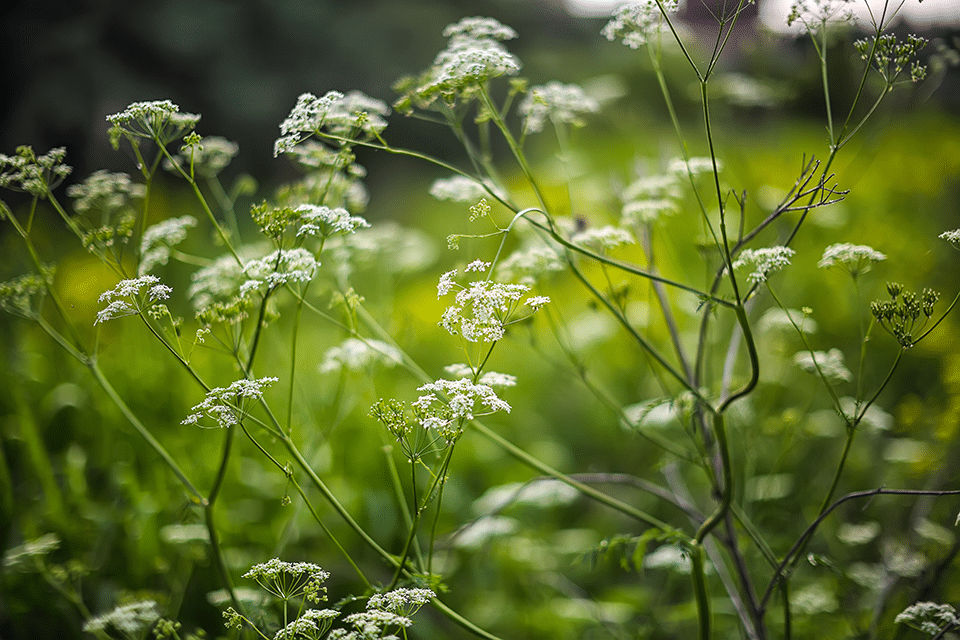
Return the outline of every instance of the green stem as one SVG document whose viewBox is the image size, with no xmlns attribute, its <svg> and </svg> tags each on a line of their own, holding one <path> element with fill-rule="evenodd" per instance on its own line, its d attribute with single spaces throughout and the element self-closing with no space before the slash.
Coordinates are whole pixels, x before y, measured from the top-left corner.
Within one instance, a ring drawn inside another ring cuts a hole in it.
<svg viewBox="0 0 960 640">
<path fill-rule="evenodd" d="M 160 457 L 193 497 L 195 503 L 205 506 L 207 502 L 206 498 L 196 489 L 166 450 L 137 417 L 119 395 L 104 375 L 95 361 L 86 363 L 88 367 L 96 380 L 120 410 L 134 428 L 148 444 Z"/>
</svg>

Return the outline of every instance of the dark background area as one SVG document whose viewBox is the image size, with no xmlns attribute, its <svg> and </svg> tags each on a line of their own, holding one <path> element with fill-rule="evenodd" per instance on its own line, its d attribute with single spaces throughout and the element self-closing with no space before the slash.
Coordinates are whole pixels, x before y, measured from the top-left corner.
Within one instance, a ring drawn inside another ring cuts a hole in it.
<svg viewBox="0 0 960 640">
<path fill-rule="evenodd" d="M 425 69 L 444 44 L 443 27 L 467 15 L 489 15 L 515 28 L 521 37 L 509 45 L 525 65 L 522 73 L 535 84 L 554 79 L 574 83 L 599 68 L 618 70 L 638 63 L 636 52 L 607 42 L 598 34 L 607 19 L 570 17 L 560 1 L 484 0 L 468 3 L 432 0 L 414 2 L 291 0 L 162 0 L 151 2 L 116 0 L 41 1 L 8 3 L 0 12 L 0 83 L 0 152 L 11 153 L 20 144 L 31 144 L 39 152 L 66 145 L 76 181 L 99 168 L 130 171 L 130 160 L 110 150 L 105 117 L 136 101 L 170 99 L 185 111 L 202 114 L 201 135 L 221 135 L 239 143 L 241 154 L 233 167 L 271 181 L 289 167 L 271 157 L 278 126 L 301 93 L 358 89 L 389 103 L 395 95 L 391 87 L 399 77 Z M 803 52 L 792 38 L 764 38 L 780 55 L 764 57 L 766 68 L 746 69 L 753 74 L 778 75 L 777 66 L 802 63 Z M 438 152 L 448 141 L 412 124 L 391 128 L 391 143 L 402 146 L 411 141 L 426 152 Z M 937 80 L 936 98 L 956 109 L 960 100 L 955 68 Z M 792 108 L 822 110 L 822 102 L 816 94 L 820 84 L 813 81 L 796 95 Z M 692 27 L 703 22 L 705 10 L 700 2 L 685 11 Z M 951 32 L 930 33 L 948 48 L 958 49 Z M 749 31 L 754 11 L 742 23 Z"/>
</svg>

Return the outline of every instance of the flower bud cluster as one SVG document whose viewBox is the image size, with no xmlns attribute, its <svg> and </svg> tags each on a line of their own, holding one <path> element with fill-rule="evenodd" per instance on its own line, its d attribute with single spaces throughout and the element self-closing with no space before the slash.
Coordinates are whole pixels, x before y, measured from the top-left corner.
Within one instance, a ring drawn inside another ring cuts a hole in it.
<svg viewBox="0 0 960 640">
<path fill-rule="evenodd" d="M 934 311 L 934 306 L 939 298 L 939 293 L 930 289 L 925 289 L 919 294 L 907 291 L 899 283 L 887 283 L 887 290 L 892 299 L 883 301 L 875 301 L 871 303 L 871 310 L 874 317 L 882 327 L 896 339 L 903 348 L 912 347 L 922 336 L 916 335 L 921 332 Z"/>
<path fill-rule="evenodd" d="M 910 64 L 911 80 L 916 82 L 926 78 L 926 66 L 921 64 L 915 59 L 919 51 L 925 47 L 928 42 L 925 38 L 910 34 L 906 37 L 906 41 L 898 41 L 896 36 L 890 33 L 867 39 L 862 39 L 854 42 L 854 46 L 864 60 L 873 65 L 880 74 L 888 83 L 892 83 Z"/>
</svg>

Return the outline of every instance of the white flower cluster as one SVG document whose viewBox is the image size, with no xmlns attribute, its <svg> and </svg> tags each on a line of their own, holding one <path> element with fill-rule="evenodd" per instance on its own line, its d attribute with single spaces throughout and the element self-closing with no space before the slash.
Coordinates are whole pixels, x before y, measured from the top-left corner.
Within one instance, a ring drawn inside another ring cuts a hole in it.
<svg viewBox="0 0 960 640">
<path fill-rule="evenodd" d="M 2 567 L 6 571 L 14 571 L 21 570 L 28 571 L 36 569 L 36 563 L 44 556 L 60 547 L 61 539 L 55 534 L 49 533 L 28 541 L 16 547 L 7 550 L 3 557 Z"/>
<path fill-rule="evenodd" d="M 658 34 L 664 19 L 663 12 L 670 13 L 676 12 L 678 8 L 678 2 L 674 0 L 662 0 L 663 11 L 658 4 L 657 0 L 645 0 L 625 5 L 616 10 L 611 21 L 604 28 L 601 33 L 610 41 L 621 39 L 625 45 L 636 50 Z"/>
<path fill-rule="evenodd" d="M 945 630 L 960 627 L 960 620 L 955 609 L 950 605 L 931 602 L 917 602 L 896 616 L 895 623 L 905 623 L 932 636 L 942 636 Z"/>
<path fill-rule="evenodd" d="M 120 134 L 126 134 L 138 137 L 155 138 L 165 142 L 196 126 L 200 119 L 199 115 L 179 111 L 179 106 L 168 100 L 158 101 L 136 102 L 129 105 L 124 111 L 107 116 L 106 120 L 113 125 L 110 133 L 115 146 Z"/>
<path fill-rule="evenodd" d="M 367 602 L 367 609 L 377 609 L 408 617 L 413 615 L 423 606 L 437 596 L 431 589 L 419 588 L 399 588 L 389 592 L 373 594 Z"/>
<path fill-rule="evenodd" d="M 503 192 L 494 185 L 489 183 L 485 185 L 472 178 L 461 175 L 455 175 L 448 178 L 441 178 L 434 181 L 429 191 L 430 195 L 438 200 L 447 200 L 457 202 L 476 202 L 489 195 L 488 189 L 503 198 Z"/>
<path fill-rule="evenodd" d="M 279 380 L 274 377 L 266 377 L 254 380 L 244 379 L 238 380 L 225 387 L 214 388 L 207 392 L 204 400 L 191 409 L 192 413 L 180 423 L 186 425 L 199 425 L 199 421 L 205 417 L 209 417 L 215 420 L 219 428 L 228 428 L 239 423 L 246 414 L 246 407 L 250 401 L 256 401 L 262 399 L 264 390 Z M 254 569 L 265 566 L 257 565 Z"/>
<path fill-rule="evenodd" d="M 509 387 L 516 386 L 517 380 L 515 376 L 498 372 L 488 371 L 480 376 L 478 383 L 487 385 L 491 387 Z M 444 370 L 452 376 L 459 378 L 473 378 L 475 371 L 468 364 L 458 363 L 445 366 Z"/>
<path fill-rule="evenodd" d="M 191 276 L 191 285 L 186 292 L 197 310 L 204 309 L 219 300 L 225 300 L 237 294 L 238 287 L 248 279 L 241 266 L 233 255 L 227 254 L 216 259 L 213 263 L 194 272 Z M 241 258 L 245 252 L 241 249 Z"/>
<path fill-rule="evenodd" d="M 862 245 L 855 245 L 848 243 L 841 243 L 828 246 L 817 265 L 821 268 L 827 268 L 836 267 L 847 272 L 854 278 L 870 270 L 873 264 L 886 259 L 886 255 L 868 246 Z"/>
<path fill-rule="evenodd" d="M 379 364 L 389 367 L 393 367 L 403 362 L 400 350 L 385 342 L 373 339 L 366 339 L 348 338 L 340 345 L 332 348 L 327 351 L 319 368 L 320 373 L 338 372 L 344 368 L 353 371 L 363 371 L 375 364 Z"/>
<path fill-rule="evenodd" d="M 369 135 L 378 135 L 388 126 L 384 116 L 389 115 L 390 109 L 386 104 L 357 91 L 345 95 L 337 91 L 329 91 L 322 98 L 306 92 L 299 96 L 297 102 L 285 120 L 280 125 L 281 137 L 276 140 L 274 148 L 274 156 L 291 151 L 303 138 L 304 134 L 311 135 L 325 128 L 335 135 L 348 136 L 357 130 Z"/>
<path fill-rule="evenodd" d="M 692 157 L 687 160 L 680 158 L 673 159 L 669 164 L 668 171 L 679 176 L 686 176 L 688 172 L 695 176 L 709 172 L 713 173 L 714 167 L 714 160 L 709 157 Z M 715 162 L 718 171 L 722 169 L 722 164 L 719 160 Z"/>
<path fill-rule="evenodd" d="M 826 352 L 818 351 L 812 352 L 804 351 L 794 354 L 793 362 L 806 372 L 817 374 L 819 370 L 828 381 L 852 381 L 853 375 L 845 365 L 843 353 L 836 347 Z"/>
<path fill-rule="evenodd" d="M 219 174 L 239 154 L 239 145 L 220 136 L 203 137 L 199 144 L 186 144 L 181 146 L 179 155 L 173 158 L 185 172 L 189 172 L 192 164 L 194 173 L 200 177 L 211 178 Z M 164 167 L 169 170 L 174 168 L 173 164 L 169 159 L 165 159 Z"/>
<path fill-rule="evenodd" d="M 84 631 L 100 635 L 110 630 L 119 631 L 127 637 L 138 637 L 146 629 L 152 626 L 160 617 L 159 605 L 154 600 L 145 600 L 131 603 L 117 607 L 108 613 L 102 614 L 88 620 L 83 626 Z"/>
<path fill-rule="evenodd" d="M 138 270 L 139 275 L 146 274 L 158 265 L 166 265 L 169 259 L 172 247 L 187 239 L 187 229 L 197 226 L 197 220 L 188 214 L 177 218 L 170 218 L 150 226 L 145 230 L 141 240 L 141 260 Z"/>
<path fill-rule="evenodd" d="M 328 609 L 308 609 L 298 618 L 284 627 L 276 633 L 273 640 L 294 640 L 298 638 L 306 638 L 310 640 L 319 640 L 330 628 L 334 619 L 340 615 L 339 611 Z"/>
<path fill-rule="evenodd" d="M 500 411 L 511 412 L 511 405 L 499 398 L 491 386 L 484 384 L 471 382 L 469 378 L 462 378 L 458 380 L 441 379 L 421 386 L 417 390 L 426 393 L 411 404 L 423 429 L 435 429 L 449 443 L 455 442 L 462 433 L 462 424 L 478 416 L 487 415 Z M 441 400 L 437 394 L 445 396 L 447 400 Z"/>
<path fill-rule="evenodd" d="M 367 228 L 371 225 L 363 218 L 359 216 L 353 216 L 345 209 L 340 207 L 331 209 L 330 207 L 320 205 L 304 204 L 296 208 L 296 212 L 300 214 L 300 226 L 297 232 L 296 236 L 319 236 L 323 238 L 328 238 L 335 235 L 354 232 L 359 228 Z"/>
<path fill-rule="evenodd" d="M 455 286 L 460 288 L 455 297 L 455 303 L 447 308 L 442 317 L 440 325 L 452 335 L 461 335 L 469 342 L 494 342 L 502 338 L 505 332 L 505 327 L 510 321 L 520 304 L 520 300 L 530 289 L 528 285 L 499 283 L 488 280 L 475 281 L 465 288 L 455 282 L 456 269 L 442 275 L 438 285 L 438 298 L 448 294 Z M 535 310 L 549 302 L 549 298 L 542 296 L 527 299 L 526 304 Z"/>
<path fill-rule="evenodd" d="M 548 117 L 556 124 L 563 123 L 581 125 L 582 121 L 579 116 L 586 113 L 597 113 L 600 109 L 600 103 L 588 95 L 580 86 L 552 81 L 545 85 L 532 87 L 518 107 L 518 113 L 524 118 L 524 131 L 528 133 L 541 132 Z"/>
<path fill-rule="evenodd" d="M 375 609 L 347 616 L 344 621 L 352 625 L 355 630 L 349 631 L 342 629 L 335 629 L 327 636 L 327 640 L 355 640 L 380 639 L 387 640 L 400 638 L 395 634 L 389 634 L 388 630 L 394 629 L 409 628 L 413 623 L 410 618 L 385 611 Z"/>
<path fill-rule="evenodd" d="M 558 272 L 565 270 L 565 264 L 557 250 L 549 246 L 538 245 L 516 251 L 500 262 L 497 268 L 497 275 L 508 280 L 514 280 L 524 284 L 531 284 L 540 276 L 547 273 Z"/>
<path fill-rule="evenodd" d="M 627 230 L 621 228 L 610 226 L 605 226 L 598 228 L 589 228 L 575 234 L 569 239 L 572 243 L 589 247 L 599 250 L 609 250 L 625 244 L 635 244 L 635 237 Z"/>
<path fill-rule="evenodd" d="M 98 170 L 89 176 L 83 183 L 72 185 L 66 189 L 66 194 L 74 200 L 74 210 L 81 215 L 91 212 L 108 215 L 113 212 L 121 210 L 128 206 L 131 199 L 144 197 L 146 193 L 146 187 L 141 184 L 132 182 L 129 175 L 125 173 L 114 173 L 103 170 Z"/>
<path fill-rule="evenodd" d="M 960 247 L 960 229 L 956 229 L 954 230 L 948 231 L 941 233 L 938 237 L 947 241 L 951 243 L 955 247 Z"/>
<path fill-rule="evenodd" d="M 471 17 L 449 26 L 444 30 L 444 35 L 450 39 L 446 48 L 437 55 L 432 66 L 421 79 L 414 93 L 427 104 L 439 94 L 452 99 L 459 93 L 478 87 L 490 79 L 505 75 L 516 75 L 520 69 L 520 62 L 507 51 L 501 41 L 517 37 L 516 31 L 491 18 Z"/>
<path fill-rule="evenodd" d="M 853 17 L 853 8 L 854 4 L 852 0 L 795 0 L 791 5 L 787 20 L 787 25 L 792 26 L 796 23 L 800 24 L 804 32 L 815 33 L 827 28 L 850 21 Z"/>
<path fill-rule="evenodd" d="M 19 146 L 13 156 L 0 154 L 0 187 L 25 192 L 38 197 L 46 197 L 49 190 L 59 184 L 72 172 L 72 168 L 62 163 L 67 151 L 63 147 L 52 149 L 38 158 L 30 146 Z"/>
<path fill-rule="evenodd" d="M 671 165 L 671 171 L 665 174 L 644 176 L 633 181 L 621 191 L 620 198 L 623 203 L 620 223 L 624 226 L 631 226 L 654 223 L 661 215 L 671 215 L 679 211 L 679 200 L 681 195 L 678 171 Z M 697 166 L 691 163 L 691 167 Z"/>
<path fill-rule="evenodd" d="M 383 273 L 408 273 L 417 271 L 431 265 L 436 259 L 439 252 L 431 239 L 421 231 L 410 228 L 405 228 L 391 221 L 384 221 L 368 229 L 360 229 L 356 232 L 343 237 L 343 243 L 330 249 L 331 257 L 327 263 L 336 265 L 336 269 L 349 274 L 353 267 L 365 267 L 376 266 Z"/>
<path fill-rule="evenodd" d="M 278 250 L 260 259 L 248 262 L 243 270 L 252 278 L 241 285 L 239 295 L 243 296 L 264 284 L 273 289 L 287 283 L 298 282 L 307 282 L 311 280 L 320 264 L 314 257 L 311 252 L 303 248 L 296 248 L 288 250 Z"/>
<path fill-rule="evenodd" d="M 732 265 L 734 269 L 748 268 L 753 269 L 746 278 L 751 282 L 756 283 L 765 282 L 771 274 L 790 264 L 790 258 L 795 254 L 794 250 L 782 245 L 754 250 L 743 250 L 738 258 Z"/>
<path fill-rule="evenodd" d="M 101 303 L 107 302 L 107 307 L 98 312 L 94 325 L 116 318 L 140 313 L 148 307 L 161 300 L 169 299 L 172 289 L 165 285 L 161 284 L 158 277 L 150 275 L 144 275 L 134 279 L 127 279 L 120 282 L 112 289 L 101 294 L 97 300 Z M 146 294 L 140 294 L 143 287 L 147 287 Z"/>
<path fill-rule="evenodd" d="M 321 585 L 330 577 L 329 573 L 314 563 L 304 562 L 290 562 L 282 561 L 278 558 L 274 558 L 264 563 L 254 565 L 243 577 L 254 579 L 265 590 L 283 600 L 287 600 L 302 593 L 309 601 L 316 602 L 326 599 L 325 593 L 327 589 Z"/>
</svg>

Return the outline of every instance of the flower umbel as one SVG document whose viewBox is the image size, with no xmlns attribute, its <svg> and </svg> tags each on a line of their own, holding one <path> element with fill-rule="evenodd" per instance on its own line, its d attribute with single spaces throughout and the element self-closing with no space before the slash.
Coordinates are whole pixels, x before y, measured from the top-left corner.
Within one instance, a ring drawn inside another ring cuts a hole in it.
<svg viewBox="0 0 960 640">
<path fill-rule="evenodd" d="M 836 267 L 848 273 L 854 278 L 870 270 L 873 264 L 886 259 L 886 255 L 865 245 L 855 245 L 848 243 L 841 243 L 828 246 L 825 250 L 821 259 L 818 263 L 818 267 L 827 268 Z"/>
<path fill-rule="evenodd" d="M 567 123 L 581 127 L 584 123 L 579 114 L 596 113 L 601 109 L 599 103 L 588 95 L 582 88 L 576 85 L 567 85 L 554 81 L 545 85 L 533 87 L 518 107 L 518 112 L 524 119 L 524 131 L 528 133 L 540 132 L 548 118 L 556 125 Z"/>
<path fill-rule="evenodd" d="M 928 602 L 917 602 L 896 616 L 895 623 L 904 623 L 931 636 L 942 636 L 946 631 L 960 627 L 960 620 L 955 609 L 951 605 Z"/>
<path fill-rule="evenodd" d="M 208 391 L 204 400 L 191 409 L 192 413 L 180 423 L 197 425 L 205 417 L 213 418 L 219 428 L 227 428 L 240 423 L 248 413 L 246 409 L 250 402 L 260 400 L 263 396 L 263 391 L 279 380 L 273 376 L 254 380 L 242 379 L 234 382 L 227 387 L 215 388 Z"/>
<path fill-rule="evenodd" d="M 817 351 L 812 353 L 808 351 L 797 352 L 793 359 L 798 366 L 805 371 L 816 374 L 818 372 L 829 381 L 849 381 L 853 378 L 852 374 L 845 365 L 842 351 L 835 348 L 827 352 Z"/>
<path fill-rule="evenodd" d="M 511 406 L 497 396 L 492 387 L 486 384 L 474 384 L 468 377 L 455 380 L 442 379 L 420 386 L 417 391 L 428 392 L 417 399 L 412 405 L 418 420 L 425 429 L 436 429 L 448 443 L 455 442 L 462 433 L 463 424 L 479 415 L 487 415 L 500 411 L 510 412 Z M 445 396 L 447 400 L 440 399 L 437 394 Z"/>
<path fill-rule="evenodd" d="M 645 0 L 621 6 L 613 15 L 613 19 L 604 28 L 601 33 L 610 41 L 620 39 L 628 47 L 636 49 L 645 44 L 659 33 L 664 19 L 663 13 L 655 0 Z M 668 13 L 676 12 L 678 8 L 677 0 L 663 0 L 662 5 L 664 10 Z"/>
<path fill-rule="evenodd" d="M 520 298 L 530 289 L 527 285 L 498 283 L 488 280 L 472 282 L 468 288 L 461 287 L 455 298 L 455 303 L 447 308 L 443 315 L 440 325 L 452 335 L 462 335 L 468 342 L 494 342 L 504 337 L 505 329 L 519 305 Z M 445 273 L 438 287 L 438 291 L 442 296 L 454 285 Z"/>
<path fill-rule="evenodd" d="M 303 594 L 307 600 L 315 603 L 326 599 L 326 588 L 321 584 L 328 579 L 330 574 L 316 564 L 305 562 L 290 563 L 274 558 L 265 563 L 255 565 L 242 577 L 254 579 L 264 589 L 278 598 L 285 601 Z"/>
<path fill-rule="evenodd" d="M 161 144 L 165 144 L 194 128 L 200 119 L 199 115 L 181 112 L 177 105 L 168 100 L 161 101 L 136 102 L 129 105 L 124 111 L 107 116 L 106 120 L 113 125 L 109 132 L 112 145 L 115 149 L 119 148 L 120 137 L 125 136 L 132 141 L 136 138 L 152 139 Z"/>
<path fill-rule="evenodd" d="M 38 157 L 30 146 L 19 146 L 14 156 L 0 154 L 0 188 L 26 192 L 40 198 L 46 198 L 51 190 L 60 184 L 72 172 L 72 168 L 62 163 L 66 153 L 66 148 L 55 148 Z"/>
<path fill-rule="evenodd" d="M 107 291 L 100 295 L 99 302 L 106 302 L 107 306 L 98 313 L 94 325 L 122 316 L 139 314 L 146 310 L 158 301 L 168 299 L 172 289 L 165 285 L 161 284 L 158 277 L 150 275 L 145 275 L 134 279 L 123 280 L 112 289 Z M 146 292 L 140 293 L 146 287 Z"/>
<path fill-rule="evenodd" d="M 738 258 L 732 265 L 734 269 L 748 268 L 753 269 L 746 278 L 751 282 L 756 283 L 766 282 L 770 274 L 775 272 L 790 264 L 790 258 L 795 254 L 794 250 L 782 245 L 754 250 L 743 250 Z"/>
</svg>

